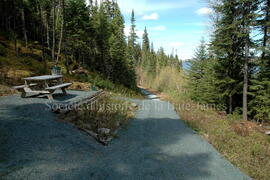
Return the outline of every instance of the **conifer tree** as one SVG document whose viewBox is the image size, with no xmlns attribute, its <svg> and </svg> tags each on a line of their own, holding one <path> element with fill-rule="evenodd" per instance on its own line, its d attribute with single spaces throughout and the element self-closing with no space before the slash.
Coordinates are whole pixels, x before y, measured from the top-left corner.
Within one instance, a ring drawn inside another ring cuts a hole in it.
<svg viewBox="0 0 270 180">
<path fill-rule="evenodd" d="M 192 99 L 198 101 L 198 102 L 202 102 L 202 95 L 200 94 L 204 93 L 202 88 L 204 75 L 205 75 L 206 61 L 208 58 L 208 54 L 206 44 L 204 40 L 203 38 L 198 48 L 195 51 L 195 55 L 194 59 L 190 61 L 190 65 L 189 76 L 189 84 L 190 94 Z"/>
<path fill-rule="evenodd" d="M 136 50 L 137 41 L 138 37 L 136 33 L 136 28 L 135 21 L 136 23 L 134 10 L 132 10 L 131 17 L 131 23 L 130 32 L 128 38 L 128 46 L 129 56 L 131 60 L 131 62 L 133 65 L 138 64 L 138 58 Z"/>
<path fill-rule="evenodd" d="M 114 15 L 112 21 L 112 32 L 111 36 L 109 40 L 110 50 L 110 57 L 112 58 L 113 68 L 113 80 L 122 84 L 123 84 L 128 87 L 133 88 L 136 86 L 136 82 L 135 71 L 133 64 L 130 64 L 130 63 L 127 56 L 127 47 L 125 39 L 124 30 L 124 19 L 116 2 L 113 5 L 114 12 L 113 13 Z"/>
<path fill-rule="evenodd" d="M 257 19 L 257 24 L 258 28 L 262 35 L 262 37 L 259 41 L 257 50 L 262 52 L 261 56 L 258 60 L 259 69 L 253 75 L 251 81 L 251 85 L 250 92 L 252 100 L 249 103 L 250 110 L 248 114 L 258 122 L 270 122 L 270 45 L 270 37 L 269 39 L 270 33 L 270 12 L 269 14 L 270 8 L 270 0 L 263 0 L 261 6 L 261 13 L 258 20 Z"/>
</svg>

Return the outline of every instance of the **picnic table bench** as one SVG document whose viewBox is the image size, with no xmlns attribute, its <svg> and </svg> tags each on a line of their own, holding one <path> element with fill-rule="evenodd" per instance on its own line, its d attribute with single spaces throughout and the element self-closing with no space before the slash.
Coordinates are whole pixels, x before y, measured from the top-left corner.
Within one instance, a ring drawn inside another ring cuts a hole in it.
<svg viewBox="0 0 270 180">
<path fill-rule="evenodd" d="M 20 97 L 25 98 L 27 93 L 34 93 L 38 95 L 45 95 L 49 98 L 47 99 L 53 99 L 52 93 L 53 94 L 57 89 L 61 89 L 64 95 L 68 94 L 67 93 L 65 89 L 72 85 L 72 83 L 63 83 L 63 79 L 62 81 L 63 76 L 61 75 L 42 75 L 44 76 L 39 76 L 24 78 L 22 79 L 25 81 L 25 85 L 15 86 L 12 88 L 16 89 L 22 93 Z M 34 87 L 39 85 L 42 85 L 42 88 L 37 90 L 32 89 L 31 87 Z M 50 87 L 49 81 L 53 81 L 52 80 L 56 81 L 56 84 L 51 86 Z M 29 81 L 34 81 L 38 83 L 29 83 Z"/>
</svg>

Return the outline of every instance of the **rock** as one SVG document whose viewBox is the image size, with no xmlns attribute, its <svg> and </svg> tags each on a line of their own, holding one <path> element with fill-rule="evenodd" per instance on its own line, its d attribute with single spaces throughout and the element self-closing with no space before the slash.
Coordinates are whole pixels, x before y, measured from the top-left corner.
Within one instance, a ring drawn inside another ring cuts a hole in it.
<svg viewBox="0 0 270 180">
<path fill-rule="evenodd" d="M 135 103 L 131 103 L 131 106 L 133 107 L 137 107 L 139 106 Z"/>
<path fill-rule="evenodd" d="M 98 131 L 101 135 L 102 134 L 108 135 L 109 134 L 111 130 L 106 128 L 99 128 Z"/>
<path fill-rule="evenodd" d="M 268 131 L 264 133 L 267 135 L 270 135 L 270 131 Z"/>
</svg>

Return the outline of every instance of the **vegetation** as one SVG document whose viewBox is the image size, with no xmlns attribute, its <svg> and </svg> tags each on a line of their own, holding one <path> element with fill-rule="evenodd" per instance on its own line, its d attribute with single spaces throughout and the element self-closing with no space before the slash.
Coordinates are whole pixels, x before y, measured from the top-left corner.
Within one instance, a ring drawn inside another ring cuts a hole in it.
<svg viewBox="0 0 270 180">
<path fill-rule="evenodd" d="M 241 120 L 241 115 L 235 113 L 234 115 L 226 116 L 226 114 L 220 111 L 216 111 L 214 107 L 195 103 L 189 100 L 180 97 L 174 93 L 167 93 L 170 95 L 167 99 L 175 104 L 176 109 L 181 117 L 187 124 L 208 141 L 222 154 L 231 162 L 252 178 L 260 180 L 268 180 L 270 174 L 269 169 L 270 165 L 269 161 L 270 157 L 270 138 L 264 134 L 264 129 L 256 124 L 251 122 Z"/>
<path fill-rule="evenodd" d="M 270 129 L 266 127 L 262 127 L 253 122 L 242 120 L 241 111 L 234 111 L 234 113 L 230 115 L 223 111 L 226 107 L 214 104 L 199 103 L 190 99 L 190 95 L 189 88 L 190 84 L 189 74 L 185 74 L 184 71 L 177 71 L 173 68 L 167 67 L 158 75 L 154 81 L 147 81 L 147 79 L 143 81 L 143 86 L 159 90 L 159 95 L 162 100 L 171 101 L 182 120 L 190 127 L 210 143 L 231 162 L 252 178 L 254 179 L 267 180 L 270 174 L 269 170 L 270 148 L 270 140 L 268 136 L 264 134 L 265 131 Z M 170 77 L 171 81 L 167 79 L 169 77 Z M 166 79 L 165 82 L 161 79 Z"/>
<path fill-rule="evenodd" d="M 15 83 L 16 79 L 33 74 L 46 74 L 51 66 L 57 65 L 61 66 L 67 78 L 88 83 L 87 86 L 92 86 L 131 96 L 137 95 L 137 84 L 153 88 L 170 95 L 169 100 L 182 107 L 188 106 L 192 108 L 176 108 L 187 124 L 200 133 L 232 162 L 255 179 L 267 179 L 270 175 L 268 170 L 270 165 L 269 139 L 262 133 L 264 129 L 246 120 L 254 120 L 258 123 L 266 125 L 270 123 L 270 41 L 269 37 L 270 7 L 270 0 L 215 0 L 209 2 L 213 10 L 213 32 L 209 44 L 202 40 L 195 53 L 194 58 L 190 63 L 190 68 L 187 72 L 182 69 L 182 62 L 174 51 L 168 56 L 162 47 L 156 52 L 145 27 L 141 45 L 136 34 L 136 26 L 135 11 L 131 12 L 131 28 L 128 38 L 124 34 L 124 20 L 116 1 L 112 0 L 104 0 L 99 3 L 90 0 L 87 6 L 85 0 L 12 0 L 14 1 L 0 1 L 0 11 L 2 16 L 0 20 L 0 58 L 1 84 L 8 85 Z M 93 111 L 73 112 L 71 122 L 81 128 L 85 128 L 98 133 L 100 128 L 107 128 L 113 131 L 126 121 L 129 116 L 130 109 L 112 111 L 101 109 L 98 104 L 116 103 L 121 104 L 126 103 L 115 99 L 106 98 L 99 100 Z M 81 69 L 85 72 L 78 74 L 72 72 Z M 4 93 L 7 91 L 5 86 L 1 86 Z M 214 108 L 209 110 L 209 106 Z"/>
<path fill-rule="evenodd" d="M 270 58 L 269 51 L 269 20 L 269 1 L 265 0 L 251 1 L 224 1 L 222 0 L 211 4 L 215 12 L 214 31 L 212 39 L 209 45 L 202 41 L 195 54 L 195 58 L 191 63 L 190 69 L 188 73 L 189 83 L 189 90 L 191 99 L 200 103 L 209 103 L 219 105 L 225 108 L 226 112 L 231 114 L 235 111 L 242 112 L 244 120 L 253 119 L 260 123 L 265 122 L 270 122 L 269 115 L 269 81 L 269 62 Z M 254 38 L 257 36 L 261 38 Z"/>
<path fill-rule="evenodd" d="M 134 112 L 137 106 L 133 106 L 131 102 L 118 98 L 120 97 L 112 96 L 107 95 L 100 97 L 96 100 L 85 105 L 80 109 L 71 111 L 67 114 L 62 115 L 62 119 L 70 122 L 79 128 L 95 134 L 97 139 L 102 142 L 105 142 L 116 135 L 116 131 L 121 127 L 125 126 L 129 120 L 134 117 Z"/>
<path fill-rule="evenodd" d="M 270 80 L 269 71 L 270 53 L 269 40 L 269 10 L 270 5 L 268 0 L 250 0 L 240 1 L 221 0 L 210 2 L 214 12 L 213 16 L 214 30 L 209 44 L 202 40 L 195 52 L 194 57 L 189 63 L 190 67 L 187 71 L 177 68 L 180 66 L 160 66 L 158 62 L 154 67 L 157 73 L 153 75 L 143 68 L 138 70 L 141 86 L 153 88 L 161 92 L 161 97 L 173 103 L 181 118 L 191 127 L 211 143 L 220 152 L 230 161 L 254 179 L 269 179 L 269 165 L 270 154 L 269 137 L 264 134 L 270 122 L 269 115 L 269 84 Z M 264 124 L 260 127 L 257 123 Z M 248 119 L 257 122 L 247 121 Z"/>
<path fill-rule="evenodd" d="M 0 1 L 0 9 L 2 17 L 0 21 L 0 30 L 8 40 L 13 41 L 13 46 L 17 56 L 21 57 L 25 55 L 20 51 L 26 48 L 30 50 L 29 55 L 34 54 L 31 49 L 40 49 L 39 56 L 45 69 L 55 64 L 63 64 L 67 70 L 68 75 L 76 67 L 86 67 L 101 74 L 104 78 L 116 83 L 122 84 L 129 88 L 136 89 L 136 80 L 135 69 L 133 65 L 132 59 L 129 59 L 127 45 L 124 34 L 124 20 L 119 9 L 118 4 L 114 1 L 104 1 L 100 4 L 90 1 L 88 6 L 84 0 L 15 0 L 13 1 Z M 0 55 L 4 57 L 5 53 L 1 44 L 0 49 Z M 22 44 L 19 43 L 19 39 L 23 39 Z M 39 43 L 41 47 L 37 48 Z"/>
</svg>

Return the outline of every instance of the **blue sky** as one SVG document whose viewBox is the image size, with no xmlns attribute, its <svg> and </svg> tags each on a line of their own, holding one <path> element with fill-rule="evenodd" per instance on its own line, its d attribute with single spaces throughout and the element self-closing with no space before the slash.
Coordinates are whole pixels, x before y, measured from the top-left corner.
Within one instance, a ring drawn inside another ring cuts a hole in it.
<svg viewBox="0 0 270 180">
<path fill-rule="evenodd" d="M 141 38 L 145 26 L 147 27 L 150 39 L 154 44 L 156 50 L 162 46 L 165 50 L 169 55 L 174 49 L 182 60 L 188 59 L 193 57 L 193 53 L 203 36 L 207 40 L 211 31 L 210 20 L 209 16 L 212 10 L 208 8 L 207 0 L 118 0 L 118 3 L 125 18 L 126 26 L 125 32 L 128 36 L 130 24 L 130 17 L 132 9 L 135 11 L 137 35 Z"/>
</svg>

